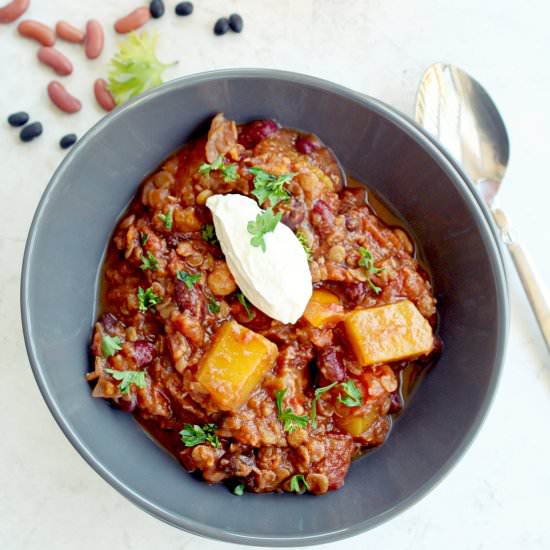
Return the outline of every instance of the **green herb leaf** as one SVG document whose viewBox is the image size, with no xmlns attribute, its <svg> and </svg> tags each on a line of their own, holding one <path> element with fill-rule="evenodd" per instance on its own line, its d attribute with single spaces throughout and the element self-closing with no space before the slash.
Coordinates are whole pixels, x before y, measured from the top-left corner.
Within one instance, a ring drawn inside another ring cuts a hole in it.
<svg viewBox="0 0 550 550">
<path fill-rule="evenodd" d="M 243 496 L 245 489 L 245 484 L 243 483 L 239 483 L 241 484 L 236 485 L 233 490 L 233 494 L 237 496 Z"/>
<path fill-rule="evenodd" d="M 350 379 L 342 383 L 341 386 L 344 392 L 345 396 L 339 395 L 337 400 L 341 403 L 348 407 L 354 407 L 362 405 L 362 395 L 360 391 L 357 387 L 354 381 Z"/>
<path fill-rule="evenodd" d="M 145 371 L 129 371 L 131 370 L 121 371 L 107 368 L 103 370 L 115 379 L 115 380 L 120 381 L 118 388 L 121 393 L 126 395 L 130 393 L 131 386 L 133 385 L 139 388 L 145 388 L 146 384 Z"/>
<path fill-rule="evenodd" d="M 107 358 L 112 356 L 122 349 L 122 342 L 118 336 L 112 337 L 106 334 L 102 339 L 101 345 L 103 357 Z"/>
<path fill-rule="evenodd" d="M 208 309 L 211 313 L 216 314 L 220 312 L 220 306 L 218 302 L 213 298 L 210 298 L 210 299 L 208 303 Z"/>
<path fill-rule="evenodd" d="M 292 477 L 290 481 L 290 490 L 299 494 L 302 494 L 310 488 L 303 474 L 297 474 Z"/>
<path fill-rule="evenodd" d="M 264 235 L 275 230 L 275 228 L 282 218 L 282 213 L 274 214 L 270 208 L 257 215 L 256 220 L 248 222 L 247 227 L 247 231 L 253 236 L 250 242 L 252 246 L 260 247 L 264 253 L 266 250 L 266 246 L 264 238 Z"/>
<path fill-rule="evenodd" d="M 160 62 L 156 56 L 156 48 L 159 36 L 155 33 L 148 34 L 144 32 L 139 35 L 133 32 L 119 45 L 119 50 L 111 59 L 108 76 L 108 86 L 116 104 L 120 105 L 146 91 L 159 85 L 163 82 L 162 75 L 165 69 L 174 64 L 165 64 Z"/>
<path fill-rule="evenodd" d="M 309 417 L 306 415 L 299 416 L 294 413 L 290 407 L 283 409 L 283 400 L 287 390 L 285 389 L 276 391 L 275 395 L 278 418 L 283 424 L 283 430 L 292 433 L 299 428 L 306 428 L 309 422 Z"/>
<path fill-rule="evenodd" d="M 221 444 L 218 437 L 214 432 L 217 428 L 216 424 L 210 423 L 202 426 L 195 424 L 184 424 L 184 429 L 179 432 L 182 441 L 186 447 L 195 446 L 204 443 L 209 443 L 216 448 L 220 448 Z"/>
<path fill-rule="evenodd" d="M 138 307 L 139 311 L 145 313 L 156 305 L 161 302 L 161 297 L 156 294 L 151 287 L 145 290 L 139 286 L 137 293 L 138 303 Z"/>
<path fill-rule="evenodd" d="M 241 291 L 237 291 L 237 298 L 240 304 L 242 305 L 246 312 L 248 317 L 248 320 L 252 320 L 255 316 L 255 312 L 251 310 L 251 304 Z"/>
<path fill-rule="evenodd" d="M 367 248 L 361 247 L 359 249 L 360 256 L 361 256 L 357 264 L 362 267 L 366 270 L 367 274 L 367 281 L 371 289 L 377 294 L 381 292 L 381 288 L 374 284 L 371 280 L 371 275 L 375 275 L 385 270 L 374 266 L 374 259 L 372 254 Z"/>
<path fill-rule="evenodd" d="M 140 241 L 142 246 L 144 246 L 147 242 L 149 240 L 149 236 L 147 233 L 141 232 L 140 235 Z"/>
<path fill-rule="evenodd" d="M 211 244 L 215 245 L 219 243 L 219 241 L 216 235 L 214 225 L 212 224 L 208 224 L 204 225 L 201 231 L 202 238 L 207 242 Z"/>
<path fill-rule="evenodd" d="M 160 213 L 159 212 L 159 217 L 164 224 L 167 230 L 172 230 L 173 226 L 173 208 L 169 208 L 166 214 Z"/>
<path fill-rule="evenodd" d="M 181 281 L 186 285 L 188 289 L 192 289 L 196 282 L 201 279 L 201 275 L 197 273 L 198 274 L 189 274 L 185 272 L 181 271 L 177 271 L 176 274 L 177 279 Z"/>
<path fill-rule="evenodd" d="M 321 395 L 336 386 L 338 382 L 334 382 L 324 387 L 320 387 L 315 390 L 314 397 L 311 404 L 311 409 L 310 414 L 312 427 L 317 430 L 317 403 Z"/>
<path fill-rule="evenodd" d="M 154 255 L 149 251 L 148 251 L 146 257 L 142 255 L 141 261 L 142 259 L 142 264 L 140 265 L 140 269 L 145 270 L 150 270 L 154 271 L 158 269 L 158 261 Z"/>
<path fill-rule="evenodd" d="M 290 195 L 284 187 L 285 184 L 291 181 L 296 174 L 292 173 L 276 176 L 265 171 L 261 168 L 257 167 L 253 167 L 248 170 L 254 175 L 254 189 L 251 193 L 257 197 L 260 206 L 268 199 L 271 209 L 278 203 L 289 199 Z"/>
<path fill-rule="evenodd" d="M 302 232 L 298 231 L 296 234 L 296 236 L 303 248 L 306 254 L 308 261 L 310 261 L 312 257 L 312 252 L 310 247 L 308 244 L 306 235 Z"/>
<path fill-rule="evenodd" d="M 226 165 L 224 162 L 224 158 L 221 154 L 215 161 L 209 164 L 204 162 L 199 169 L 199 174 L 204 175 L 209 174 L 213 171 L 220 171 L 222 175 L 223 180 L 227 183 L 235 181 L 239 178 L 237 170 L 237 164 L 230 164 Z"/>
</svg>

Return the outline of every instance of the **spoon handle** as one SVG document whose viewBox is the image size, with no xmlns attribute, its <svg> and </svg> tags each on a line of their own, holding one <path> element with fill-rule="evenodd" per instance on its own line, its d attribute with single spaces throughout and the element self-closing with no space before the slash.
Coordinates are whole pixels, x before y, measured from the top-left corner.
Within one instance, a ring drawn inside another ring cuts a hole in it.
<svg viewBox="0 0 550 550">
<path fill-rule="evenodd" d="M 513 238 L 510 232 L 509 222 L 503 211 L 496 208 L 493 212 L 495 220 L 501 231 L 502 238 L 508 249 L 528 298 L 537 320 L 548 349 L 550 352 L 550 299 L 548 291 L 539 273 L 530 256 L 520 243 Z"/>
</svg>

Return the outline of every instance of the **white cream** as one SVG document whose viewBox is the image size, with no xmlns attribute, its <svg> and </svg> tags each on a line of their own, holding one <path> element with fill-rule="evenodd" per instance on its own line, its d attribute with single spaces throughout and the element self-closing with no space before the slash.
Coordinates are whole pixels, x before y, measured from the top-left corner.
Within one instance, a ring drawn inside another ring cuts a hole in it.
<svg viewBox="0 0 550 550">
<path fill-rule="evenodd" d="M 229 268 L 242 292 L 253 305 L 272 318 L 285 323 L 295 323 L 302 315 L 312 295 L 312 282 L 306 254 L 302 246 L 291 229 L 282 223 L 277 224 L 275 230 L 264 235 L 266 251 L 249 244 L 252 236 L 247 230 L 248 222 L 253 221 L 262 211 L 254 200 L 238 194 L 218 195 L 208 197 L 206 205 L 212 212 L 216 233 Z"/>
</svg>

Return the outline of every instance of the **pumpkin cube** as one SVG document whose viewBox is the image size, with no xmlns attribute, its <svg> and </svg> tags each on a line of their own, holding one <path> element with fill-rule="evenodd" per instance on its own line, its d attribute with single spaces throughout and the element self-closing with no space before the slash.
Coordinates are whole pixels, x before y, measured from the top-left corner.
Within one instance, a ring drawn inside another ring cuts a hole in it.
<svg viewBox="0 0 550 550">
<path fill-rule="evenodd" d="M 432 350 L 434 343 L 433 333 L 429 323 L 420 313 L 412 302 L 405 300 L 398 303 L 364 309 L 357 309 L 347 314 L 344 320 L 344 324 L 349 341 L 359 362 L 364 366 L 380 363 L 391 362 L 416 357 L 427 353 Z"/>
<path fill-rule="evenodd" d="M 312 325 L 317 328 L 323 328 L 335 325 L 343 319 L 344 310 L 339 298 L 334 294 L 328 291 L 320 289 L 315 289 L 303 315 L 304 318 Z"/>
<path fill-rule="evenodd" d="M 337 418 L 337 423 L 339 428 L 345 431 L 354 437 L 358 437 L 370 428 L 373 423 L 377 418 L 377 412 L 375 408 L 371 408 L 370 410 L 359 415 L 351 415 Z"/>
<path fill-rule="evenodd" d="M 277 346 L 269 340 L 234 321 L 227 321 L 218 329 L 211 346 L 202 359 L 197 372 L 197 379 L 206 389 L 210 394 L 214 403 L 222 410 L 234 410 L 241 406 L 246 401 L 253 390 L 262 380 L 267 371 L 272 367 L 278 354 Z"/>
</svg>

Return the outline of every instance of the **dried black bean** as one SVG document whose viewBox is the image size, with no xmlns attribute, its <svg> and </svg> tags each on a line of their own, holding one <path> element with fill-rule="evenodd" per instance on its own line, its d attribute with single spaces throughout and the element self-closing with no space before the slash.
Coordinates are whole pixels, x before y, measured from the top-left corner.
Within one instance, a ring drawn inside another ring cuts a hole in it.
<svg viewBox="0 0 550 550">
<path fill-rule="evenodd" d="M 215 34 L 219 36 L 224 34 L 228 32 L 229 28 L 229 22 L 227 18 L 223 18 L 218 19 L 213 29 Z"/>
<path fill-rule="evenodd" d="M 17 112 L 10 115 L 7 120 L 10 125 L 14 127 L 18 127 L 22 126 L 28 122 L 29 118 L 29 117 L 28 113 L 21 111 L 23 112 Z"/>
<path fill-rule="evenodd" d="M 184 1 L 186 2 L 181 2 L 176 5 L 175 8 L 175 13 L 179 16 L 186 16 L 190 15 L 193 11 L 193 6 L 192 2 Z"/>
<path fill-rule="evenodd" d="M 76 134 L 72 133 L 66 135 L 62 137 L 59 143 L 59 144 L 62 149 L 66 149 L 70 147 L 76 143 L 77 139 L 77 138 Z"/>
<path fill-rule="evenodd" d="M 231 29 L 232 30 L 237 33 L 241 32 L 243 28 L 243 21 L 242 17 L 238 14 L 235 13 L 229 16 L 229 25 Z"/>
<path fill-rule="evenodd" d="M 165 6 L 163 0 L 152 0 L 150 3 L 149 7 L 150 13 L 152 18 L 159 18 L 163 16 L 165 12 Z"/>
<path fill-rule="evenodd" d="M 42 134 L 43 128 L 41 122 L 33 122 L 22 129 L 20 133 L 20 139 L 24 142 L 28 142 L 34 139 Z"/>
</svg>

